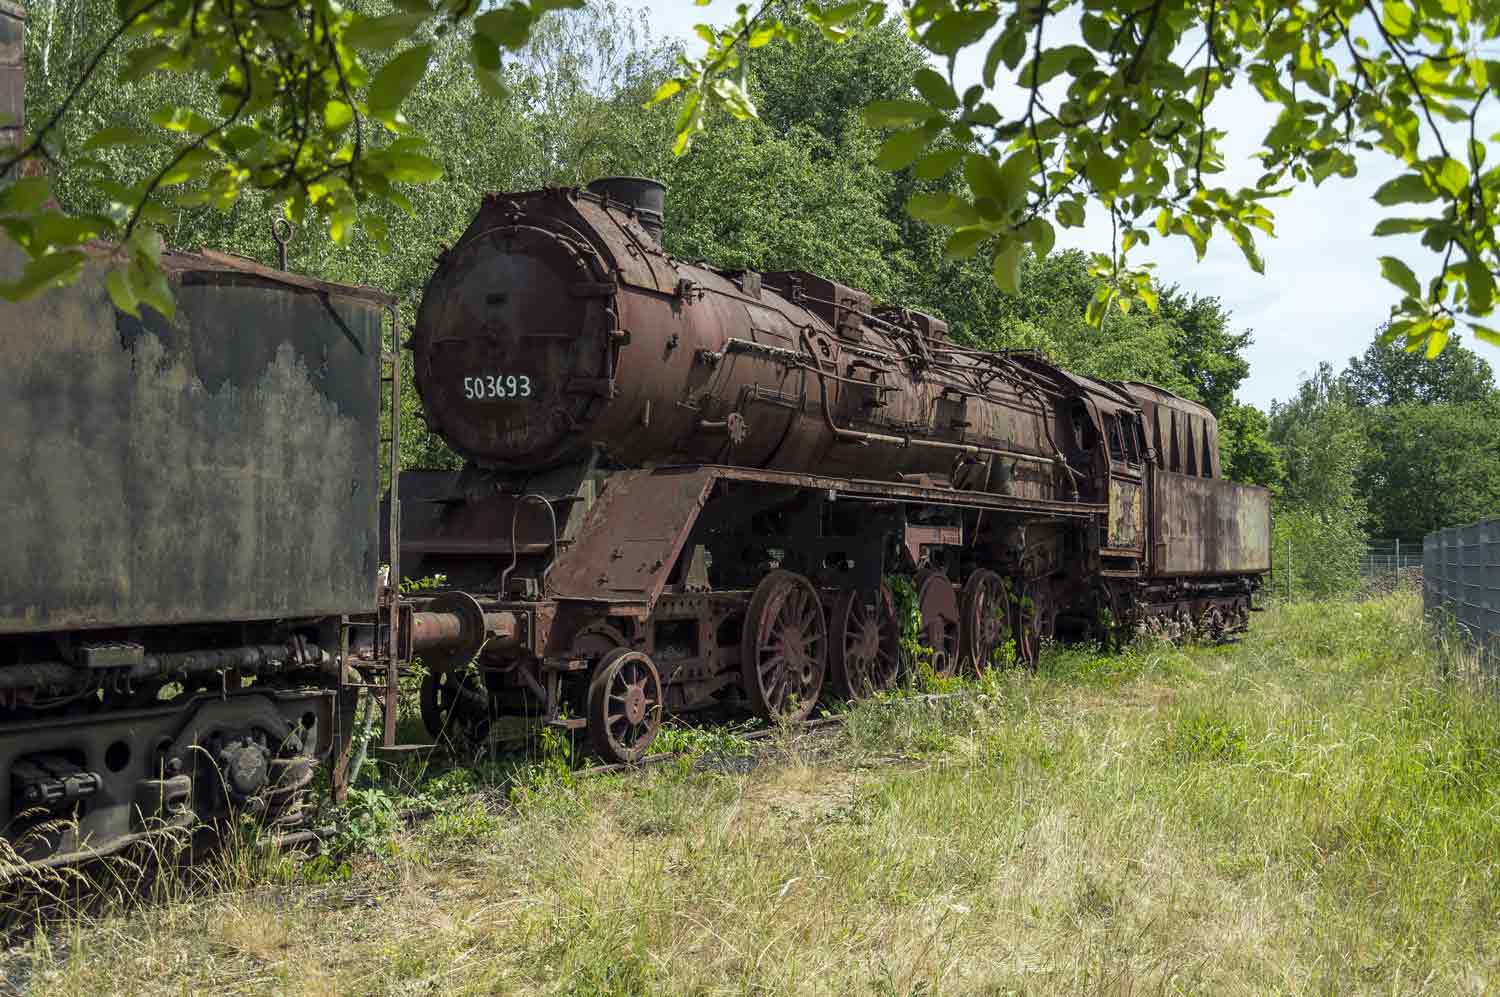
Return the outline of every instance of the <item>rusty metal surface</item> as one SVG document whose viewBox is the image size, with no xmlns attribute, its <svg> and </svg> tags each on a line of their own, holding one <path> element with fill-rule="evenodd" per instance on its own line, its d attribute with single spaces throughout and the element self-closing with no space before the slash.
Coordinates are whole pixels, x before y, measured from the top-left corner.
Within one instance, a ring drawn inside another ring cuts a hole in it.
<svg viewBox="0 0 1500 997">
<path fill-rule="evenodd" d="M 1139 550 L 1146 540 L 1146 529 L 1144 503 L 1144 490 L 1140 481 L 1114 474 L 1110 482 L 1110 494 L 1108 532 L 1109 547 L 1113 548 Z"/>
<path fill-rule="evenodd" d="M 1141 382 L 1126 381 L 1122 385 L 1143 411 L 1148 446 L 1156 451 L 1160 467 L 1175 473 L 1190 473 L 1203 477 L 1220 478 L 1222 474 L 1219 458 L 1216 420 L 1211 411 L 1201 404 L 1180 397 L 1165 389 Z"/>
<path fill-rule="evenodd" d="M 1270 570 L 1270 493 L 1266 488 L 1157 470 L 1152 474 L 1151 513 L 1153 539 L 1152 572 L 1158 576 L 1225 575 L 1264 573 Z"/>
<path fill-rule="evenodd" d="M 209 250 L 197 253 L 165 253 L 162 259 L 163 269 L 182 274 L 184 283 L 231 282 L 233 275 L 242 274 L 284 285 L 336 296 L 342 299 L 359 300 L 390 307 L 397 303 L 396 297 L 382 290 L 360 285 L 339 284 L 264 265 L 245 257 Z"/>
<path fill-rule="evenodd" d="M 377 567 L 379 388 L 382 311 L 370 298 L 343 295 L 333 284 L 315 291 L 184 253 L 166 257 L 179 304 L 175 324 L 147 309 L 144 322 L 116 312 L 104 287 L 104 266 L 91 262 L 78 283 L 18 304 L 0 303 L 0 324 L 7 332 L 7 358 L 0 370 L 0 507 L 6 515 L 6 543 L 0 545 L 0 632 L 224 620 L 248 620 L 374 612 Z M 14 279 L 23 261 L 9 243 L 0 247 L 0 279 Z"/>
<path fill-rule="evenodd" d="M 682 470 L 633 470 L 614 473 L 604 494 L 596 501 L 575 543 L 562 554 L 549 577 L 549 593 L 559 599 L 654 604 L 715 479 L 717 468 L 700 467 Z"/>
<path fill-rule="evenodd" d="M 0 0 L 0 148 L 14 144 L 24 123 L 25 87 L 24 62 L 24 40 L 25 10 L 18 5 Z"/>
<path fill-rule="evenodd" d="M 549 594 L 555 598 L 650 605 L 656 601 L 715 480 L 820 491 L 841 500 L 953 506 L 1026 514 L 1049 519 L 1084 521 L 1104 513 L 1103 506 L 1071 503 L 1035 503 L 1006 496 L 900 484 L 718 466 L 690 466 L 614 472 L 601 498 L 594 504 L 575 543 L 563 553 L 549 578 Z M 962 543 L 962 532 L 956 527 L 917 528 L 916 543 Z"/>
</svg>

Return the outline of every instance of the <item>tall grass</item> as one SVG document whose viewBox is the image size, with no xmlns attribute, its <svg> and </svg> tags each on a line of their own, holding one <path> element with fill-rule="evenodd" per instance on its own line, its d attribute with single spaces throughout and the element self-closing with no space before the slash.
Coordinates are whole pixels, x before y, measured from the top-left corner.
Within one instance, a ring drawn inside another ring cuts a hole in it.
<svg viewBox="0 0 1500 997">
<path fill-rule="evenodd" d="M 222 894 L 182 896 L 129 914 L 78 917 L 17 953 L 39 992 L 70 994 L 158 992 L 692 994 L 807 993 L 1483 993 L 1499 985 L 1500 703 L 1470 683 L 1443 677 L 1410 595 L 1367 602 L 1289 605 L 1257 617 L 1253 635 L 1230 648 L 1139 645 L 1112 657 L 1075 649 L 1050 651 L 1039 674 L 995 674 L 946 699 L 903 699 L 859 705 L 838 733 L 781 738 L 748 774 L 709 765 L 587 780 L 539 779 L 512 793 L 472 792 L 444 798 L 432 819 L 353 859 L 347 876 L 317 877 L 283 864 L 243 872 Z"/>
</svg>

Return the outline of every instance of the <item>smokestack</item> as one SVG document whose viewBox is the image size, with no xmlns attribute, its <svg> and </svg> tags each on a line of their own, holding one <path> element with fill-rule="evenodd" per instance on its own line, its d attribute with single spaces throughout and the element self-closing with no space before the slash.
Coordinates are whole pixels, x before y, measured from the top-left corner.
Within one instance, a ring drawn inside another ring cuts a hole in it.
<svg viewBox="0 0 1500 997">
<path fill-rule="evenodd" d="M 636 213 L 641 225 L 658 245 L 662 245 L 666 184 L 653 179 L 632 177 L 606 177 L 594 180 L 587 185 L 587 189 L 592 193 L 630 206 Z"/>
<path fill-rule="evenodd" d="M 23 7 L 8 0 L 0 0 L 0 149 L 20 143 L 24 120 L 25 73 L 24 68 L 24 31 L 25 11 Z"/>
</svg>

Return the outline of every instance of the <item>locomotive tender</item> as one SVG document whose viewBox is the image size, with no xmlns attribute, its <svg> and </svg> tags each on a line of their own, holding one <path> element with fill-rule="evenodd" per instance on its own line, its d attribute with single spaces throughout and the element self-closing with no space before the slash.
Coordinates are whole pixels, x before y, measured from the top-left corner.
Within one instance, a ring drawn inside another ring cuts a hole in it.
<svg viewBox="0 0 1500 997">
<path fill-rule="evenodd" d="M 152 832 L 251 811 L 289 828 L 320 765 L 338 794 L 347 782 L 359 694 L 384 696 L 386 747 L 393 747 L 399 672 L 422 659 L 421 715 L 435 739 L 483 738 L 503 717 L 584 729 L 602 756 L 627 762 L 645 754 L 665 713 L 725 707 L 788 720 L 807 716 L 824 695 L 855 698 L 895 685 L 904 666 L 894 585 L 919 613 L 922 660 L 940 674 L 1015 657 L 1032 666 L 1046 636 L 1111 638 L 1134 628 L 1241 628 L 1270 561 L 1267 493 L 1221 479 L 1213 417 L 1200 406 L 1148 385 L 1079 378 L 1034 355 L 965 349 L 934 316 L 874 305 L 868 295 L 807 272 L 728 272 L 671 259 L 662 249 L 663 187 L 619 177 L 579 188 L 492 195 L 428 282 L 409 347 L 427 423 L 468 460 L 463 470 L 399 472 L 401 360 L 391 297 L 211 252 L 165 254 L 178 316 L 119 313 L 105 287 L 110 247 L 98 246 L 79 283 L 0 310 L 0 515 L 0 868 L 65 863 L 116 851 Z M 21 9 L 0 0 L 0 114 L 20 109 Z M 0 280 L 14 279 L 25 260 L 0 243 Z M 442 586 L 403 595 L 400 579 L 436 579 Z"/>
<path fill-rule="evenodd" d="M 448 644 L 428 655 L 422 711 L 431 733 L 484 733 L 499 716 L 524 716 L 587 731 L 601 755 L 626 762 L 644 754 L 663 714 L 733 704 L 779 720 L 807 717 L 827 685 L 840 697 L 861 696 L 896 683 L 901 659 L 892 578 L 909 583 L 920 615 L 920 640 L 934 672 L 990 665 L 1009 643 L 1028 666 L 1049 635 L 1113 638 L 1129 627 L 1241 629 L 1269 562 L 1269 494 L 1221 478 L 1214 417 L 1203 407 L 1148 384 L 1104 382 L 1072 374 L 1029 352 L 987 352 L 958 346 L 938 317 L 874 305 L 867 294 L 808 272 L 731 272 L 671 259 L 660 246 L 665 188 L 651 180 L 608 178 L 588 187 L 491 195 L 428 282 L 409 343 L 425 421 L 468 461 L 463 471 L 408 471 L 401 475 L 398 546 L 402 576 L 444 579 L 442 594 L 409 601 L 404 611 L 451 619 Z"/>
</svg>

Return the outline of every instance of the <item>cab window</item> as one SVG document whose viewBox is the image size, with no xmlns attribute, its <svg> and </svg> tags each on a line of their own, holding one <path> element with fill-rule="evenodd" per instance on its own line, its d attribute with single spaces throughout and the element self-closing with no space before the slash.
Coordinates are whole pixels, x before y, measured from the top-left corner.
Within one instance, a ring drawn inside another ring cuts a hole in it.
<svg viewBox="0 0 1500 997">
<path fill-rule="evenodd" d="M 1122 427 L 1122 434 L 1124 438 L 1127 461 L 1132 464 L 1139 464 L 1141 460 L 1140 450 L 1137 435 L 1138 431 L 1137 420 L 1127 416 Z"/>
<path fill-rule="evenodd" d="M 1106 416 L 1106 423 L 1108 434 L 1110 455 L 1112 459 L 1118 461 L 1125 461 L 1127 457 L 1118 418 L 1114 415 Z"/>
</svg>

